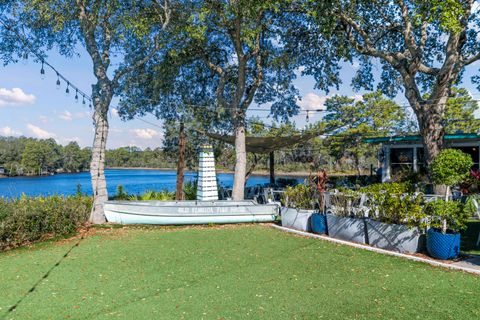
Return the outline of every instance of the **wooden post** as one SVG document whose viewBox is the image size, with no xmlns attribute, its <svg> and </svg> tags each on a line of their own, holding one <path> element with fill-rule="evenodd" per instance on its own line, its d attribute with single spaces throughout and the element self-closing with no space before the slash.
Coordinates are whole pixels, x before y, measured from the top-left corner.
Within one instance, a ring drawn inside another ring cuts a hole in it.
<svg viewBox="0 0 480 320">
<path fill-rule="evenodd" d="M 185 157 L 186 139 L 184 129 L 184 123 L 180 122 L 179 136 L 179 140 L 178 144 L 179 148 L 178 153 L 177 172 L 176 183 L 176 197 L 175 195 L 176 200 L 184 200 L 183 189 L 184 175 L 185 161 Z"/>
<path fill-rule="evenodd" d="M 269 154 L 269 163 L 270 179 L 270 183 L 273 184 L 275 183 L 275 179 L 274 162 L 274 151 L 271 151 Z"/>
</svg>

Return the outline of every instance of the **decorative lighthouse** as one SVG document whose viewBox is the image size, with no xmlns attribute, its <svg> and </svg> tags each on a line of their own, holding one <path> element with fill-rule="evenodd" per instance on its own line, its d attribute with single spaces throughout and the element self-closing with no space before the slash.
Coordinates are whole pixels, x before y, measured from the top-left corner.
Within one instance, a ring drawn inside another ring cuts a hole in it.
<svg viewBox="0 0 480 320">
<path fill-rule="evenodd" d="M 218 194 L 216 177 L 215 164 L 214 158 L 213 149 L 211 145 L 202 145 L 200 149 L 199 162 L 198 182 L 197 191 L 197 200 L 202 201 L 207 201 L 218 200 Z"/>
</svg>

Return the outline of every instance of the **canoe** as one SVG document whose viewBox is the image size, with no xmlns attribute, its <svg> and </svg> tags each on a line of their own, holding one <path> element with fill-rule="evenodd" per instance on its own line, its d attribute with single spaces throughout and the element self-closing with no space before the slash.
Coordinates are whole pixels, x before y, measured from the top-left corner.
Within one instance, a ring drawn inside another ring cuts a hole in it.
<svg viewBox="0 0 480 320">
<path fill-rule="evenodd" d="M 123 224 L 146 224 L 169 225 L 202 224 L 216 224 L 258 222 L 270 222 L 275 220 L 279 212 L 279 205 L 274 203 L 270 204 L 259 204 L 254 201 L 249 200 L 241 201 L 218 201 L 109 201 L 104 204 L 104 211 L 108 222 Z"/>
</svg>

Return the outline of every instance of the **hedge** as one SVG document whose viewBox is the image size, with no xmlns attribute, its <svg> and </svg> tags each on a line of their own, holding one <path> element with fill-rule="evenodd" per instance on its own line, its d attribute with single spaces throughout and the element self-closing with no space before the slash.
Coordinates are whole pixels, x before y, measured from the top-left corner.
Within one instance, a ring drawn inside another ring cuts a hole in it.
<svg viewBox="0 0 480 320">
<path fill-rule="evenodd" d="M 68 235 L 76 232 L 79 228 L 85 224 L 89 217 L 92 205 L 92 198 L 81 195 L 67 197 L 63 196 L 33 197 L 29 197 L 23 196 L 17 199 L 10 199 L 0 198 L 0 251 L 6 250 L 28 244 L 34 242 Z"/>
</svg>

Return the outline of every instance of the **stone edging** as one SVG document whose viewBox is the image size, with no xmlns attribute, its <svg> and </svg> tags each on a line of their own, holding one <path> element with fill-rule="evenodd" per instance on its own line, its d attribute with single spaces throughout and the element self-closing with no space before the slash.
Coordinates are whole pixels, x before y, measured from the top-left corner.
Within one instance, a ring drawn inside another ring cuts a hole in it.
<svg viewBox="0 0 480 320">
<path fill-rule="evenodd" d="M 400 253 L 364 245 L 320 235 L 297 230 L 284 227 L 274 224 L 270 224 L 270 226 L 276 229 L 287 232 L 293 233 L 304 236 L 319 239 L 349 246 L 379 253 L 387 255 L 399 257 L 414 261 L 417 261 L 439 267 L 462 271 L 473 274 L 480 275 L 480 269 L 477 269 L 466 267 L 456 265 L 428 259 L 411 255 Z"/>
</svg>

